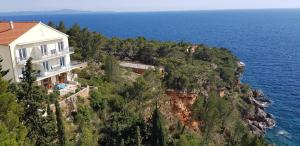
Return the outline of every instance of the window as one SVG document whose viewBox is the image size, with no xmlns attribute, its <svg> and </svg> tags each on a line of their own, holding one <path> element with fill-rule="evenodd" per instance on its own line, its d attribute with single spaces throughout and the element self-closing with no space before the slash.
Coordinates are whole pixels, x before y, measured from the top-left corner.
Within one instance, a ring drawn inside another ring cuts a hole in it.
<svg viewBox="0 0 300 146">
<path fill-rule="evenodd" d="M 65 57 L 61 57 L 60 60 L 60 65 L 61 67 L 65 66 Z"/>
<path fill-rule="evenodd" d="M 41 46 L 41 51 L 43 56 L 48 54 L 47 49 L 47 45 L 41 45 L 40 48 Z"/>
<path fill-rule="evenodd" d="M 19 54 L 20 60 L 26 60 L 27 59 L 27 55 L 26 48 L 22 48 L 18 50 Z"/>
<path fill-rule="evenodd" d="M 60 52 L 64 50 L 64 44 L 61 40 L 61 42 L 58 42 L 59 53 Z"/>
<path fill-rule="evenodd" d="M 43 62 L 43 65 L 45 72 L 49 71 L 49 65 L 48 61 L 44 61 L 46 62 Z"/>
</svg>

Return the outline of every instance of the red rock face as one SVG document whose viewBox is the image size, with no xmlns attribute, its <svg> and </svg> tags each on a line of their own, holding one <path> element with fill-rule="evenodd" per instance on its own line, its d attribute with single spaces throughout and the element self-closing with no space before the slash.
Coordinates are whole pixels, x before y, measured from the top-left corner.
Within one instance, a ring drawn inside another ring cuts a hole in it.
<svg viewBox="0 0 300 146">
<path fill-rule="evenodd" d="M 167 90 L 166 93 L 171 99 L 171 105 L 172 113 L 185 125 L 189 128 L 195 130 L 193 131 L 198 131 L 199 129 L 199 122 L 191 119 L 191 108 L 197 97 L 197 94 L 189 92 L 185 92 L 173 90 Z"/>
</svg>

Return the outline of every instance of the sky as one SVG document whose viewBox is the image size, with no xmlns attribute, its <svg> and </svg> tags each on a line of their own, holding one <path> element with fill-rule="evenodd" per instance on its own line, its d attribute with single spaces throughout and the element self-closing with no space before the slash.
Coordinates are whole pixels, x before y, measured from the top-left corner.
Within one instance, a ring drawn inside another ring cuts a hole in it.
<svg viewBox="0 0 300 146">
<path fill-rule="evenodd" d="M 148 11 L 174 11 L 197 10 L 202 10 L 235 9 L 253 9 L 276 8 L 300 8 L 300 0 L 0 0 L 0 12 L 21 11 L 34 11 L 68 9 L 80 10 L 93 11 L 108 11 L 125 12 Z"/>
</svg>

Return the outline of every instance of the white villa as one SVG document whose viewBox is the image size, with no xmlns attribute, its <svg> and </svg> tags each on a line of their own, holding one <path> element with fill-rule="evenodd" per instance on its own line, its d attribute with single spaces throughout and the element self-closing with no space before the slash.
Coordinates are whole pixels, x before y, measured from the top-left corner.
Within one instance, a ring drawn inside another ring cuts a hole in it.
<svg viewBox="0 0 300 146">
<path fill-rule="evenodd" d="M 70 71 L 81 66 L 81 64 L 76 63 L 72 63 L 70 59 L 70 54 L 74 53 L 72 48 L 69 47 L 68 40 L 68 35 L 46 25 L 40 22 L 14 22 L 0 22 L 0 56 L 3 60 L 2 64 L 4 69 L 8 69 L 9 73 L 3 79 L 11 80 L 15 82 L 20 82 L 20 77 L 22 77 L 22 72 L 25 68 L 26 61 L 31 57 L 32 58 L 33 68 L 38 71 L 37 76 L 36 84 L 49 89 L 53 88 L 56 84 L 73 82 L 75 76 Z"/>
</svg>

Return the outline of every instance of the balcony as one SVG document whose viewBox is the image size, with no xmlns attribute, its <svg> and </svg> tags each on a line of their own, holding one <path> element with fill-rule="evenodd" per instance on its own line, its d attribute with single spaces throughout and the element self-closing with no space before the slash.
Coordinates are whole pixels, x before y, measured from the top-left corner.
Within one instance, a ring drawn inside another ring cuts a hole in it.
<svg viewBox="0 0 300 146">
<path fill-rule="evenodd" d="M 48 48 L 48 51 L 43 54 L 38 48 L 32 48 L 34 49 L 32 55 L 30 56 L 32 59 L 32 63 L 37 63 L 42 62 L 47 60 L 56 58 L 61 57 L 65 55 L 74 53 L 74 49 L 73 47 L 69 47 L 67 48 L 62 49 L 64 50 L 59 51 L 56 49 L 52 49 Z M 24 58 L 16 57 L 16 60 L 17 64 L 24 65 L 29 58 L 30 57 Z"/>
<path fill-rule="evenodd" d="M 56 65 L 52 65 L 50 69 L 51 70 L 46 71 L 43 69 L 39 70 L 39 73 L 37 75 L 37 81 L 39 81 L 47 78 L 53 76 L 66 72 L 70 71 L 74 69 L 79 68 L 86 66 L 86 63 L 74 62 L 71 63 L 71 64 L 64 66 Z"/>
<path fill-rule="evenodd" d="M 39 50 L 35 52 L 35 55 L 31 58 L 33 58 L 32 62 L 35 63 L 37 63 L 42 62 L 47 60 L 52 59 L 59 57 L 61 57 L 65 55 L 74 53 L 74 49 L 71 47 L 69 48 L 64 48 L 63 50 L 59 51 L 56 49 L 49 49 L 49 51 L 44 54 Z"/>
</svg>

